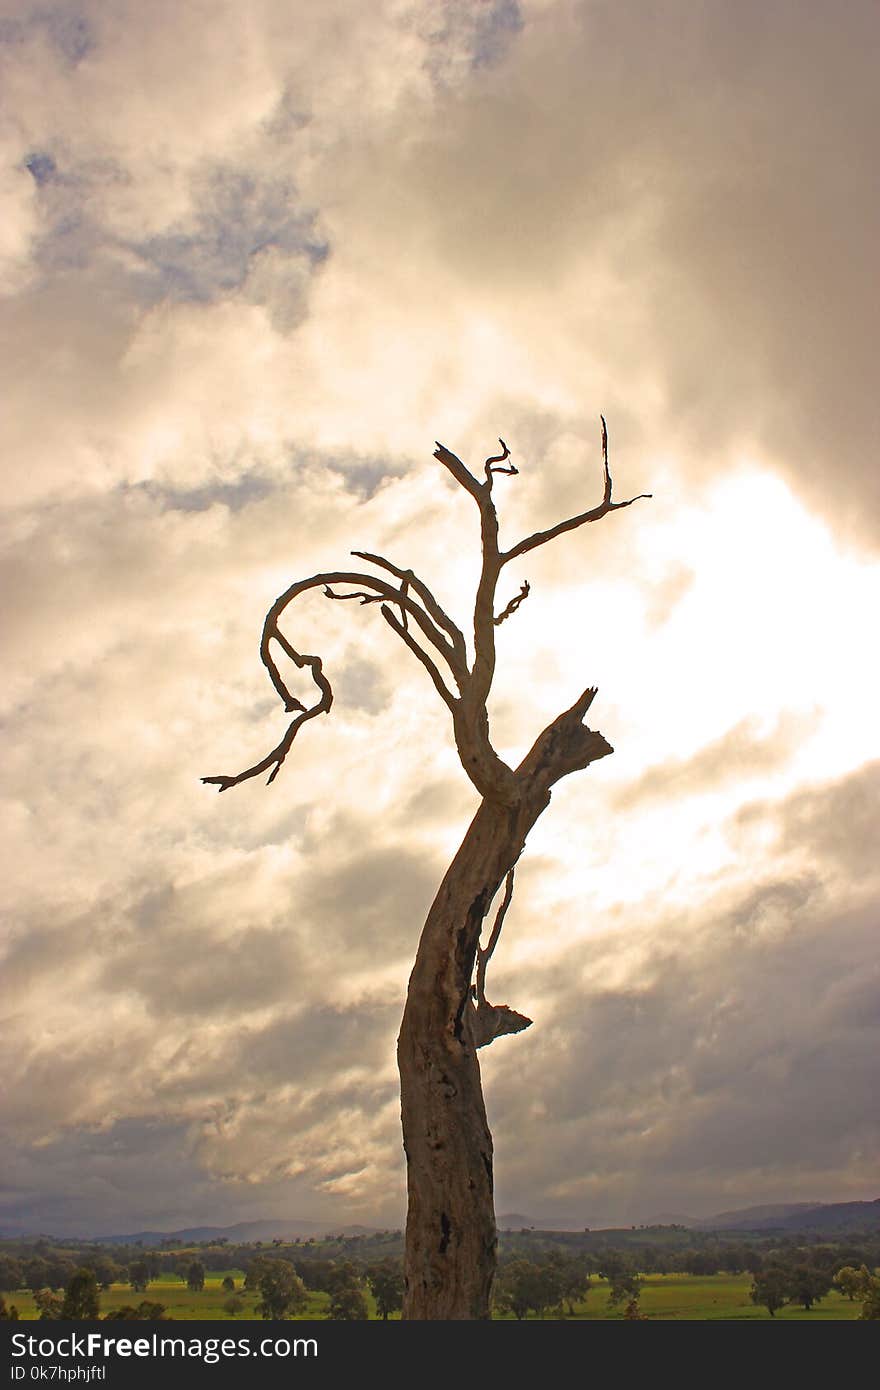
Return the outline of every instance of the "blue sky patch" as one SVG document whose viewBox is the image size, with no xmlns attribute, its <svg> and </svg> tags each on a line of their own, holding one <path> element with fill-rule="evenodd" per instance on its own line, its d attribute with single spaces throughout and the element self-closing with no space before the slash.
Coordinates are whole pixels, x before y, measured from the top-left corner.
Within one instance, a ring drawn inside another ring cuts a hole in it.
<svg viewBox="0 0 880 1390">
<path fill-rule="evenodd" d="M 45 152 L 35 151 L 26 158 L 23 164 L 38 185 L 42 185 L 50 181 L 57 172 L 57 167 L 51 155 Z"/>
</svg>

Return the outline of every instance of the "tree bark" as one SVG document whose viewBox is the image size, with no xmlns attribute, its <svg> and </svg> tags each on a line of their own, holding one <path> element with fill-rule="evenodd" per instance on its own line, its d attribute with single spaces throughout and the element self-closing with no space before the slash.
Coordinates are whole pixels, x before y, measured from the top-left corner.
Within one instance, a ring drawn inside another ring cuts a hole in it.
<svg viewBox="0 0 880 1390">
<path fill-rule="evenodd" d="M 613 751 L 601 735 L 585 728 L 579 719 L 593 692 L 586 692 L 579 703 L 545 730 L 515 775 L 518 794 L 515 806 L 488 800 L 482 802 L 445 876 L 425 922 L 411 976 L 398 1043 L 403 1139 L 407 1162 L 408 1210 L 406 1230 L 404 1320 L 488 1319 L 497 1245 L 493 1188 L 493 1148 L 482 1092 L 471 981 L 482 925 L 500 885 L 520 857 L 529 831 L 550 801 L 550 788 L 561 776 Z"/>
<path fill-rule="evenodd" d="M 493 1147 L 484 1105 L 476 1043 L 470 1023 L 472 975 L 483 921 L 500 884 L 521 853 L 526 831 L 520 813 L 483 801 L 443 881 L 426 920 L 410 980 L 398 1045 L 403 1139 L 407 1159 L 408 1203 L 404 1319 L 487 1319 L 495 1261 L 496 1235 L 493 1192 Z"/>
</svg>

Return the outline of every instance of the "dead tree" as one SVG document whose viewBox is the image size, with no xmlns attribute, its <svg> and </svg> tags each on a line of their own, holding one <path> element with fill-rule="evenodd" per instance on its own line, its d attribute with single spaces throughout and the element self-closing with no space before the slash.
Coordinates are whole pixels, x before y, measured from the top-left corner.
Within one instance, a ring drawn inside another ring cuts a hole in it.
<svg viewBox="0 0 880 1390">
<path fill-rule="evenodd" d="M 607 740 L 583 722 L 597 690 L 589 688 L 543 730 L 517 768 L 509 767 L 491 744 L 487 707 L 496 664 L 495 628 L 517 610 L 529 593 L 528 583 L 498 612 L 494 603 L 501 569 L 540 546 L 640 499 L 613 502 L 605 422 L 602 418 L 604 493 L 600 504 L 500 550 L 493 486 L 498 474 L 516 475 L 503 440 L 502 453 L 486 460 L 481 480 L 439 442 L 434 455 L 475 502 L 481 526 L 482 564 L 474 603 L 472 660 L 462 632 L 419 577 L 382 556 L 359 551 L 351 553 L 384 573 L 342 571 L 323 573 L 293 583 L 269 608 L 259 653 L 286 711 L 294 716 L 280 742 L 264 758 L 237 775 L 202 778 L 222 791 L 265 772 L 274 781 L 302 725 L 331 709 L 333 694 L 319 657 L 299 653 L 278 623 L 298 595 L 319 588 L 330 599 L 379 605 L 383 619 L 420 662 L 449 711 L 462 767 L 483 799 L 442 882 L 421 933 L 398 1040 L 403 1138 L 408 1178 L 404 1317 L 408 1319 L 486 1319 L 495 1266 L 496 1232 L 493 1197 L 493 1147 L 484 1106 L 477 1051 L 500 1036 L 527 1028 L 531 1020 L 504 1005 L 491 1005 L 485 996 L 486 972 L 513 894 L 515 867 L 533 825 L 549 803 L 554 784 L 613 751 Z M 299 669 L 309 668 L 319 697 L 308 707 L 292 696 L 275 658 L 278 650 Z M 502 897 L 486 945 L 480 946 L 483 925 L 503 884 Z"/>
</svg>

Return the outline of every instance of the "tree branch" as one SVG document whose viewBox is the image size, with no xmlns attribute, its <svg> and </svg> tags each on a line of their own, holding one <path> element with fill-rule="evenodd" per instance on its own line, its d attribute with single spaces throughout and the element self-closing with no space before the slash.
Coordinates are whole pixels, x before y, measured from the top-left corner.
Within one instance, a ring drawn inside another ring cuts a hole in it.
<svg viewBox="0 0 880 1390">
<path fill-rule="evenodd" d="M 485 997 L 485 978 L 487 964 L 497 946 L 505 916 L 513 896 L 515 867 L 507 873 L 503 898 L 498 910 L 489 940 L 485 948 L 477 947 L 477 971 L 469 1015 L 470 1028 L 475 1047 L 480 1048 L 488 1045 L 500 1036 L 520 1032 L 531 1025 L 532 1020 L 505 1005 L 492 1005 Z"/>
<path fill-rule="evenodd" d="M 483 488 L 480 500 L 482 561 L 474 608 L 474 662 L 469 693 L 474 701 L 485 705 L 491 688 L 496 662 L 494 605 L 496 588 L 501 566 L 498 545 L 498 520 L 491 494 L 491 476 Z"/>
<path fill-rule="evenodd" d="M 528 581 L 496 617 L 494 612 L 495 590 L 502 565 L 566 532 L 651 495 L 647 493 L 620 503 L 613 502 L 606 421 L 602 416 L 603 500 L 597 507 L 525 538 L 503 555 L 498 548 L 498 520 L 491 493 L 494 473 L 516 474 L 515 466 L 503 467 L 511 452 L 501 439 L 502 454 L 485 459 L 485 482 L 480 482 L 454 454 L 438 442 L 434 455 L 478 504 L 481 522 L 482 560 L 474 607 L 474 662 L 469 669 L 464 636 L 420 578 L 379 555 L 357 551 L 352 553 L 390 572 L 399 582 L 399 588 L 374 575 L 357 572 L 326 572 L 295 582 L 277 598 L 265 617 L 259 655 L 287 712 L 296 714 L 279 744 L 264 758 L 236 776 L 212 776 L 201 779 L 223 791 L 270 768 L 269 783 L 275 779 L 302 724 L 331 709 L 333 694 L 318 657 L 300 655 L 279 628 L 280 616 L 297 596 L 318 586 L 332 600 L 357 600 L 362 606 L 380 602 L 383 618 L 425 667 L 437 691 L 453 715 L 455 741 L 463 769 L 485 800 L 512 810 L 521 804 L 526 783 L 549 797 L 549 789 L 560 777 L 614 751 L 601 734 L 581 723 L 596 690 L 589 690 L 542 732 L 515 773 L 496 753 L 490 742 L 487 703 L 495 671 L 495 627 L 515 612 L 530 592 Z M 291 693 L 275 661 L 273 641 L 297 668 L 309 667 L 320 696 L 310 708 Z M 461 694 L 453 696 L 439 667 L 408 630 L 410 617 L 445 663 Z M 350 594 L 334 592 L 336 585 L 355 586 Z"/>
<path fill-rule="evenodd" d="M 583 769 L 593 762 L 611 754 L 614 750 L 601 733 L 588 728 L 582 721 L 597 692 L 595 686 L 586 689 L 574 704 L 545 727 L 516 771 L 517 778 L 548 790 L 564 776 L 574 771 Z"/>
<path fill-rule="evenodd" d="M 500 564 L 502 565 L 554 539 L 559 535 L 600 519 L 612 511 L 629 507 L 636 501 L 650 498 L 652 494 L 641 494 L 622 502 L 612 502 L 612 481 L 608 461 L 608 446 L 607 427 L 603 416 L 600 416 L 602 427 L 602 442 L 604 485 L 602 502 L 597 506 L 576 516 L 558 523 L 545 531 L 537 532 L 523 539 L 507 551 L 500 555 Z"/>
<path fill-rule="evenodd" d="M 390 607 L 383 603 L 381 610 L 382 616 L 423 664 L 442 699 L 454 714 L 459 703 L 446 686 L 438 669 L 427 653 L 421 648 Z"/>
<path fill-rule="evenodd" d="M 332 600 L 343 601 L 353 599 L 359 599 L 362 605 L 384 601 L 384 594 L 372 594 L 357 591 L 347 594 L 335 594 L 329 586 L 325 586 L 323 590 L 323 595 Z"/>
<path fill-rule="evenodd" d="M 356 574 L 340 575 L 330 578 L 324 589 L 325 596 L 335 600 L 360 599 L 361 603 L 390 602 L 401 608 L 402 614 L 412 616 L 425 636 L 445 660 L 457 682 L 463 671 L 457 652 L 422 607 L 413 599 L 409 597 L 408 588 L 414 577 L 411 572 L 399 571 L 402 582 L 399 591 L 379 577 L 366 574 Z M 376 592 L 371 593 L 358 590 L 350 594 L 334 593 L 328 585 L 341 582 L 350 583 L 366 583 Z M 420 585 L 428 593 L 427 586 Z M 405 616 L 402 625 L 407 626 Z"/>
<path fill-rule="evenodd" d="M 288 697 L 287 708 L 296 707 L 302 712 L 291 723 L 281 741 L 268 755 L 252 766 L 235 776 L 217 775 L 200 778 L 204 784 L 217 785 L 220 793 L 259 774 L 269 768 L 273 768 L 267 780 L 267 785 L 272 783 L 280 770 L 299 730 L 304 723 L 322 713 L 329 712 L 333 701 L 332 689 L 322 670 L 322 663 L 320 657 L 299 655 L 281 634 L 275 634 L 281 642 L 286 652 L 299 667 L 309 666 L 322 698 L 313 706 L 308 708 Z"/>
<path fill-rule="evenodd" d="M 485 486 L 478 481 L 460 459 L 438 441 L 435 441 L 437 446 L 433 456 L 443 464 L 461 486 L 475 498 L 479 506 Z"/>
<path fill-rule="evenodd" d="M 495 626 L 499 625 L 516 611 L 528 595 L 530 591 L 530 586 L 528 581 L 524 581 L 519 592 L 493 620 Z"/>
<path fill-rule="evenodd" d="M 295 582 L 277 598 L 265 618 L 260 646 L 261 659 L 287 713 L 298 712 L 281 741 L 261 760 L 237 775 L 214 775 L 200 779 L 203 783 L 216 786 L 222 792 L 271 768 L 268 784 L 274 781 L 301 726 L 320 714 L 330 712 L 334 694 L 318 657 L 299 654 L 279 627 L 279 619 L 291 602 L 302 593 L 320 587 L 332 599 L 358 598 L 361 604 L 383 601 L 383 615 L 387 616 L 385 605 L 392 603 L 404 607 L 447 660 L 450 654 L 458 665 L 453 649 L 425 612 L 405 591 L 398 590 L 381 578 L 358 572 L 326 572 Z M 309 708 L 291 693 L 276 664 L 271 645 L 273 640 L 298 668 L 309 667 L 321 697 Z M 393 615 L 391 623 L 428 669 L 441 696 L 454 712 L 457 703 L 450 694 L 436 667 Z M 349 595 L 334 594 L 330 586 L 335 584 L 364 585 Z"/>
<path fill-rule="evenodd" d="M 485 948 L 477 947 L 477 967 L 475 988 L 477 1002 L 485 1002 L 485 979 L 488 962 L 496 948 L 505 917 L 513 896 L 514 886 L 515 867 L 511 867 L 506 877 L 504 894 L 495 919 L 488 943 Z"/>
<path fill-rule="evenodd" d="M 481 534 L 481 567 L 474 607 L 474 659 L 472 667 L 461 687 L 461 698 L 454 716 L 456 744 L 464 770 L 483 797 L 511 807 L 517 803 L 519 792 L 512 769 L 499 757 L 490 743 L 487 710 L 487 702 L 494 675 L 496 659 L 494 601 L 500 565 L 498 545 L 498 518 L 492 498 L 492 465 L 509 457 L 509 450 L 502 440 L 504 454 L 486 460 L 486 482 L 480 483 L 457 457 L 438 442 L 435 455 L 476 501 L 480 512 Z"/>
<path fill-rule="evenodd" d="M 499 467 L 494 467 L 494 465 L 503 463 L 510 456 L 510 452 L 505 442 L 499 438 L 499 442 L 502 446 L 504 452 L 500 455 L 487 458 L 484 466 L 487 480 L 491 485 L 491 479 L 493 474 L 500 473 L 511 475 L 517 475 L 519 471 L 513 464 L 509 468 Z"/>
<path fill-rule="evenodd" d="M 428 613 L 437 625 L 445 631 L 451 639 L 452 648 L 461 670 L 456 670 L 449 653 L 443 652 L 456 678 L 467 674 L 467 661 L 465 640 L 463 634 L 456 624 L 444 611 L 427 585 L 416 576 L 412 570 L 404 570 L 381 555 L 353 550 L 352 554 L 386 569 L 402 581 L 407 580 L 418 595 Z"/>
</svg>

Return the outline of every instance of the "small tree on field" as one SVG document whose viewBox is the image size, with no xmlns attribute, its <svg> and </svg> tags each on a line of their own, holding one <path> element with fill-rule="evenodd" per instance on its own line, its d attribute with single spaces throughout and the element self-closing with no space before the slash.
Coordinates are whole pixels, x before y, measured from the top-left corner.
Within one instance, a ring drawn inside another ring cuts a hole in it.
<svg viewBox="0 0 880 1390">
<path fill-rule="evenodd" d="M 261 1297 L 255 1308 L 263 1319 L 282 1319 L 303 1311 L 308 1299 L 305 1287 L 291 1263 L 285 1260 L 265 1258 L 260 1260 L 257 1284 Z"/>
<path fill-rule="evenodd" d="M 844 1266 L 839 1269 L 834 1277 L 834 1283 L 849 1300 L 853 1301 L 858 1293 L 860 1293 L 863 1286 L 863 1279 L 862 1272 L 853 1266 Z"/>
<path fill-rule="evenodd" d="M 527 1260 L 514 1260 L 500 1266 L 493 1287 L 493 1300 L 499 1311 L 513 1314 L 517 1320 L 524 1320 L 532 1304 L 531 1297 L 533 1280 L 536 1273 L 534 1265 Z"/>
<path fill-rule="evenodd" d="M 292 720 L 276 747 L 241 773 L 202 778 L 223 792 L 265 772 L 274 781 L 303 725 L 330 710 L 334 695 L 319 656 L 302 654 L 281 629 L 280 621 L 294 600 L 315 589 L 329 599 L 379 605 L 383 620 L 420 663 L 449 713 L 461 765 L 482 801 L 433 901 L 419 941 L 398 1040 L 402 1124 L 408 1186 L 403 1317 L 410 1319 L 487 1319 L 497 1246 L 493 1196 L 493 1147 L 484 1107 L 477 1051 L 500 1037 L 527 1029 L 531 1020 L 509 1007 L 488 1002 L 485 974 L 514 892 L 514 871 L 532 827 L 549 804 L 555 784 L 614 751 L 604 737 L 583 723 L 597 691 L 590 686 L 540 732 L 526 755 L 515 769 L 498 754 L 490 739 L 488 703 L 496 668 L 496 628 L 515 614 L 530 592 L 527 579 L 499 610 L 495 594 L 503 569 L 539 547 L 639 500 L 613 501 L 605 423 L 602 419 L 603 497 L 598 505 L 501 548 L 493 488 L 499 475 L 516 476 L 507 446 L 484 462 L 481 479 L 439 442 L 434 456 L 477 508 L 481 541 L 481 567 L 474 600 L 471 651 L 463 633 L 416 572 L 373 552 L 352 552 L 376 571 L 334 570 L 296 581 L 271 605 L 264 624 L 260 654 L 275 689 Z M 308 705 L 289 688 L 290 670 L 281 661 L 311 676 L 317 695 Z M 485 947 L 480 936 L 499 891 L 502 895 Z"/>
<path fill-rule="evenodd" d="M 862 1305 L 860 1320 L 880 1320 L 880 1271 L 871 1272 L 863 1263 L 857 1270 L 854 1266 L 843 1266 L 835 1276 L 834 1283 L 851 1299 L 858 1299 Z"/>
<path fill-rule="evenodd" d="M 94 1270 L 100 1291 L 107 1291 L 114 1282 L 123 1280 L 125 1271 L 112 1259 L 104 1256 L 98 1256 L 88 1261 L 88 1267 Z"/>
<path fill-rule="evenodd" d="M 585 1299 L 591 1286 L 590 1273 L 582 1261 L 576 1257 L 564 1255 L 555 1255 L 552 1261 L 557 1271 L 560 1284 L 560 1298 L 566 1303 L 569 1316 L 574 1314 L 574 1304 Z"/>
<path fill-rule="evenodd" d="M 389 1314 L 402 1308 L 403 1294 L 403 1278 L 402 1271 L 398 1262 L 388 1259 L 368 1269 L 367 1278 L 374 1296 L 378 1315 L 384 1320 L 388 1319 Z"/>
<path fill-rule="evenodd" d="M 235 1279 L 231 1276 L 228 1275 L 223 1278 L 221 1286 L 224 1292 L 232 1293 L 235 1289 Z"/>
<path fill-rule="evenodd" d="M 97 1319 L 99 1315 L 99 1303 L 98 1282 L 94 1271 L 89 1268 L 79 1268 L 72 1277 L 67 1286 L 61 1311 L 61 1317 L 67 1319 Z"/>
<path fill-rule="evenodd" d="M 128 1281 L 133 1291 L 138 1292 L 144 1292 L 148 1287 L 150 1280 L 150 1270 L 148 1264 L 143 1259 L 133 1263 L 128 1269 Z"/>
<path fill-rule="evenodd" d="M 790 1284 L 788 1272 L 782 1267 L 775 1265 L 768 1265 L 754 1277 L 750 1292 L 752 1302 L 766 1307 L 771 1317 L 788 1301 Z"/>
<path fill-rule="evenodd" d="M 352 1283 L 342 1283 L 331 1295 L 328 1312 L 328 1318 L 334 1320 L 369 1320 L 369 1311 L 367 1301 L 363 1291 L 359 1285 Z"/>
<path fill-rule="evenodd" d="M 554 1261 L 542 1263 L 526 1260 L 514 1260 L 501 1268 L 497 1282 L 496 1305 L 503 1311 L 511 1311 L 518 1320 L 523 1320 L 531 1309 L 537 1317 L 543 1317 L 547 1309 L 558 1305 L 563 1297 L 563 1279 L 559 1265 Z"/>
<path fill-rule="evenodd" d="M 832 1281 L 829 1273 L 813 1266 L 799 1264 L 788 1271 L 788 1299 L 791 1303 L 802 1306 L 808 1311 L 812 1308 L 813 1304 L 821 1300 L 830 1289 Z"/>
<path fill-rule="evenodd" d="M 622 1271 L 613 1274 L 610 1278 L 609 1301 L 610 1305 L 615 1307 L 621 1303 L 629 1304 L 633 1301 L 637 1304 L 640 1297 L 642 1282 L 638 1275 L 635 1271 Z"/>
<path fill-rule="evenodd" d="M 193 1292 L 201 1292 L 204 1288 L 206 1271 L 203 1263 L 199 1260 L 195 1260 L 188 1267 L 186 1280 L 188 1289 Z"/>
</svg>

